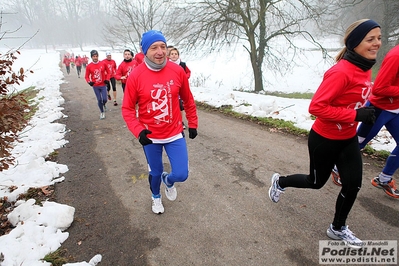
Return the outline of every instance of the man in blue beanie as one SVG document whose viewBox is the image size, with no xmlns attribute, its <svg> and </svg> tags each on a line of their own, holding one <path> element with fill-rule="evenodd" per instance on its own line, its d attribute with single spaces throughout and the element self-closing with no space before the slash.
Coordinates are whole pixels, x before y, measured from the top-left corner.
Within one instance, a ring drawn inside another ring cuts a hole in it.
<svg viewBox="0 0 399 266">
<path fill-rule="evenodd" d="M 162 33 L 162 32 L 155 30 L 151 30 L 146 32 L 142 35 L 141 48 L 142 46 L 142 51 L 146 56 L 149 47 L 155 42 L 160 41 L 166 44 L 166 40 Z"/>
<path fill-rule="evenodd" d="M 194 139 L 197 135 L 198 120 L 194 98 L 191 92 L 187 76 L 183 68 L 167 59 L 167 50 L 166 39 L 160 31 L 150 30 L 142 35 L 141 47 L 144 54 L 144 63 L 139 64 L 130 74 L 126 83 L 122 109 L 122 115 L 129 129 L 142 146 L 148 163 L 150 188 L 152 195 L 152 211 L 157 214 L 164 213 L 160 190 L 161 184 L 165 184 L 165 196 L 172 201 L 176 200 L 177 194 L 175 183 L 184 182 L 189 176 L 187 146 L 183 130 L 183 121 L 180 109 L 179 95 L 183 101 L 189 128 L 189 138 Z M 171 169 L 170 173 L 164 172 L 163 165 L 163 149 L 167 153 Z M 138 116 L 136 112 L 136 103 L 138 107 Z"/>
</svg>

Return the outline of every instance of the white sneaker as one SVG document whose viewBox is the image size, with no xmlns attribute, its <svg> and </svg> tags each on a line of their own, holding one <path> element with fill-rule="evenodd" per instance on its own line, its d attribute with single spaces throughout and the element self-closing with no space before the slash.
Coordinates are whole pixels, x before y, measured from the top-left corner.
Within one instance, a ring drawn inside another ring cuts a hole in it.
<svg viewBox="0 0 399 266">
<path fill-rule="evenodd" d="M 278 173 L 274 173 L 271 179 L 271 185 L 268 192 L 269 196 L 269 197 L 272 201 L 272 202 L 276 203 L 279 201 L 280 195 L 280 194 L 284 193 L 285 189 L 280 188 L 280 187 L 278 184 L 278 183 L 280 176 Z"/>
<path fill-rule="evenodd" d="M 107 110 L 107 108 L 105 104 L 104 103 L 103 108 L 104 112 L 108 111 Z"/>
<path fill-rule="evenodd" d="M 105 119 L 105 112 L 101 112 L 103 113 L 100 113 L 100 119 Z"/>
<path fill-rule="evenodd" d="M 345 242 L 347 246 L 351 248 L 358 249 L 362 248 L 365 244 L 364 242 L 357 238 L 351 230 L 349 230 L 348 226 L 344 226 L 339 230 L 334 230 L 332 225 L 331 223 L 329 227 L 327 230 L 327 236 L 335 240 L 341 240 Z"/>
<path fill-rule="evenodd" d="M 152 209 L 153 213 L 157 214 L 161 214 L 164 213 L 164 208 L 163 206 L 161 196 L 160 198 L 156 198 L 152 197 Z"/>
<path fill-rule="evenodd" d="M 177 196 L 177 191 L 175 186 L 174 185 L 170 186 L 169 187 L 166 183 L 166 178 L 168 174 L 167 172 L 163 172 L 161 176 L 161 178 L 163 182 L 165 185 L 165 194 L 168 199 L 168 200 L 172 201 L 176 200 Z"/>
</svg>

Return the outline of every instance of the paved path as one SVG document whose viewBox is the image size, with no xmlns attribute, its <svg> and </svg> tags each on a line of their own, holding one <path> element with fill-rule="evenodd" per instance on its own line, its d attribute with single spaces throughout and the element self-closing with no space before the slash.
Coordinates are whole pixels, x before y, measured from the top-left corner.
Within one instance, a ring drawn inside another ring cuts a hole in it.
<svg viewBox="0 0 399 266">
<path fill-rule="evenodd" d="M 177 184 L 178 198 L 174 203 L 164 199 L 165 214 L 159 215 L 152 214 L 147 168 L 141 145 L 129 132 L 121 116 L 120 105 L 115 107 L 109 104 L 105 120 L 99 120 L 99 113 L 93 90 L 82 78 L 78 79 L 73 68 L 71 74 L 65 77 L 67 83 L 62 85 L 61 90 L 65 99 L 64 112 L 69 117 L 62 121 L 70 131 L 66 137 L 70 142 L 59 152 L 59 162 L 68 165 L 69 170 L 65 175 L 66 181 L 56 186 L 57 201 L 76 207 L 75 221 L 68 231 L 70 235 L 63 245 L 75 261 L 87 261 L 97 253 L 104 255 L 101 265 L 120 266 L 143 265 L 240 265 L 318 265 L 318 254 L 319 240 L 329 240 L 325 232 L 333 217 L 335 202 L 339 189 L 330 180 L 322 190 L 288 189 L 278 204 L 271 203 L 267 194 L 271 176 L 275 171 L 285 174 L 308 171 L 308 157 L 306 139 L 276 132 L 249 122 L 227 117 L 218 113 L 199 111 L 199 135 L 195 140 L 188 139 L 190 166 L 190 176 L 186 182 Z M 360 238 L 374 240 L 397 239 L 399 223 L 398 201 L 390 198 L 370 185 L 370 178 L 376 175 L 380 169 L 375 162 L 365 159 L 363 186 L 348 221 L 349 226 Z M 165 156 L 165 168 L 169 170 L 169 164 Z M 119 102 L 121 97 L 121 88 L 118 84 Z"/>
</svg>

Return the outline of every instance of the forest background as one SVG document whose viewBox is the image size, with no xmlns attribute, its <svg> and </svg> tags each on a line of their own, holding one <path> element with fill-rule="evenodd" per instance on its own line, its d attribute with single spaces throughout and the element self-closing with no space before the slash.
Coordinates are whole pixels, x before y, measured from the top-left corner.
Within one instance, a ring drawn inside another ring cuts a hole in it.
<svg viewBox="0 0 399 266">
<path fill-rule="evenodd" d="M 111 47 L 115 50 L 129 48 L 134 52 L 139 52 L 140 35 L 151 28 L 162 31 L 170 44 L 177 46 L 183 53 L 200 56 L 229 48 L 233 53 L 235 48 L 244 46 L 251 64 L 254 81 L 251 90 L 263 92 L 266 79 L 263 68 L 272 69 L 280 74 L 295 66 L 295 57 L 303 48 L 298 46 L 294 40 L 298 37 L 306 40 L 328 57 L 328 47 L 323 47 L 322 39 L 334 37 L 341 38 L 348 25 L 358 19 L 367 18 L 373 19 L 381 25 L 383 45 L 379 53 L 378 62 L 374 69 L 378 69 L 382 58 L 398 42 L 399 26 L 399 1 L 395 0 L 246 0 L 119 0 L 112 1 L 93 0 L 1 0 L 1 25 L 2 41 L 10 47 L 15 47 L 29 39 L 24 48 L 66 49 L 72 47 L 79 47 L 83 50 L 83 46 L 94 45 Z M 291 51 L 289 57 L 285 56 L 287 50 Z"/>
</svg>

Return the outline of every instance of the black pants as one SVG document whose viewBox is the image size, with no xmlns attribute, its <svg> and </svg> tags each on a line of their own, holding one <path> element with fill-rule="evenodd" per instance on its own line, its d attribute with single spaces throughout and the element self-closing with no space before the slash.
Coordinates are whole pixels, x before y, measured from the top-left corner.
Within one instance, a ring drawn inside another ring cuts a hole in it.
<svg viewBox="0 0 399 266">
<path fill-rule="evenodd" d="M 114 77 L 111 77 L 110 80 L 110 84 L 106 84 L 107 88 L 108 93 L 109 92 L 111 88 L 111 84 L 112 86 L 112 90 L 115 91 L 116 91 L 116 81 Z"/>
<path fill-rule="evenodd" d="M 322 188 L 329 179 L 333 166 L 336 165 L 340 174 L 340 178 L 342 183 L 342 187 L 337 199 L 333 224 L 334 228 L 340 228 L 345 225 L 347 217 L 355 201 L 362 182 L 362 159 L 359 148 L 357 136 L 346 140 L 332 140 L 325 138 L 311 130 L 309 134 L 308 142 L 308 146 L 310 161 L 309 175 L 301 174 L 296 174 L 285 176 L 281 176 L 279 180 L 279 184 L 282 188 L 291 187 L 318 189 Z"/>
<path fill-rule="evenodd" d="M 82 66 L 76 66 L 78 76 L 80 76 L 81 72 Z"/>
</svg>

